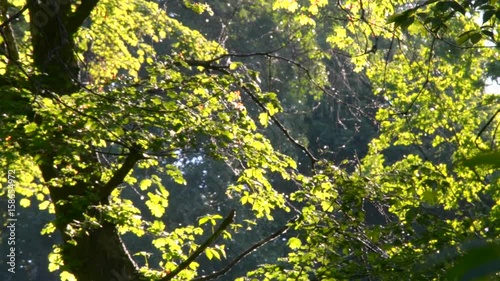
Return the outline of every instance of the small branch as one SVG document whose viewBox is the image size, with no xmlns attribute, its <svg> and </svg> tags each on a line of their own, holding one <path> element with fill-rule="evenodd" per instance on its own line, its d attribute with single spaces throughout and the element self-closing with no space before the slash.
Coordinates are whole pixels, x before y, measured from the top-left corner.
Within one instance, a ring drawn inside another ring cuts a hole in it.
<svg viewBox="0 0 500 281">
<path fill-rule="evenodd" d="M 137 162 L 138 161 L 143 158 L 142 154 L 140 152 L 138 147 L 130 147 L 130 152 L 121 166 L 114 174 L 110 180 L 99 190 L 99 200 L 104 201 L 118 185 L 122 183 L 124 179 L 127 175 L 134 167 Z"/>
<path fill-rule="evenodd" d="M 313 170 L 314 170 L 315 165 L 318 161 L 318 159 L 310 152 L 308 148 L 307 148 L 297 140 L 292 137 L 289 132 L 284 126 L 276 117 L 276 116 L 270 114 L 265 105 L 259 100 L 257 96 L 254 95 L 247 87 L 242 85 L 242 88 L 245 92 L 261 109 L 267 113 L 270 118 L 275 124 L 278 128 L 285 136 L 286 138 L 305 153 L 311 161 Z"/>
<path fill-rule="evenodd" d="M 166 281 L 170 280 L 180 273 L 183 270 L 188 267 L 190 263 L 194 261 L 198 256 L 204 252 L 206 248 L 216 241 L 222 232 L 233 222 L 235 214 L 234 208 L 229 214 L 223 221 L 216 231 L 197 249 L 183 262 L 174 270 L 161 279 L 159 281 Z"/>
<path fill-rule="evenodd" d="M 284 126 L 277 118 L 276 116 L 270 114 L 266 107 L 259 99 L 249 88 L 244 85 L 240 83 L 239 85 L 250 98 L 267 114 L 273 122 L 278 128 L 292 144 L 296 146 L 302 150 L 308 157 L 311 161 L 312 166 L 313 170 L 318 160 L 308 149 L 297 140 L 293 138 L 289 132 Z M 281 58 L 281 57 L 272 55 L 268 53 L 252 53 L 254 54 L 242 55 L 223 55 L 217 58 L 206 61 L 187 60 L 186 62 L 191 66 L 201 66 L 210 69 L 218 71 L 224 74 L 234 76 L 227 70 L 228 66 L 213 65 L 212 63 L 218 60 L 223 57 L 228 56 L 246 57 L 247 56 L 261 55 L 266 56 L 270 58 Z M 299 65 L 301 65 L 297 63 L 292 61 L 288 61 Z M 310 79 L 313 80 L 309 73 L 308 74 Z"/>
<path fill-rule="evenodd" d="M 474 142 L 477 148 L 478 148 L 483 151 L 486 151 L 480 147 L 478 143 L 478 140 L 484 132 L 492 123 L 496 117 L 496 116 L 500 114 L 500 107 L 489 119 L 486 123 L 480 130 L 476 136 Z"/>
<path fill-rule="evenodd" d="M 229 263 L 226 267 L 221 270 L 193 279 L 193 281 L 203 281 L 208 280 L 215 279 L 225 274 L 229 271 L 238 263 L 244 258 L 252 252 L 264 245 L 272 241 L 280 236 L 286 232 L 290 228 L 290 224 L 296 222 L 300 216 L 296 216 L 291 219 L 281 228 L 275 232 L 261 240 L 243 252 Z"/>
<path fill-rule="evenodd" d="M 19 60 L 19 54 L 16 41 L 12 27 L 10 24 L 8 24 L 4 26 L 5 22 L 0 29 L 0 33 L 5 43 L 6 47 L 5 54 L 9 61 L 8 60 L 8 65 L 11 66 L 15 66 L 16 64 Z M 15 16 L 9 18 L 7 14 L 7 11 L 4 12 L 6 13 L 2 15 L 2 18 L 7 16 L 7 22 L 11 19 L 15 18 Z M 21 11 L 17 12 L 20 13 Z"/>
<path fill-rule="evenodd" d="M 80 5 L 78 6 L 73 14 L 68 17 L 67 31 L 69 35 L 71 35 L 75 34 L 84 22 L 85 20 L 91 13 L 99 1 L 100 0 L 82 0 Z"/>
</svg>

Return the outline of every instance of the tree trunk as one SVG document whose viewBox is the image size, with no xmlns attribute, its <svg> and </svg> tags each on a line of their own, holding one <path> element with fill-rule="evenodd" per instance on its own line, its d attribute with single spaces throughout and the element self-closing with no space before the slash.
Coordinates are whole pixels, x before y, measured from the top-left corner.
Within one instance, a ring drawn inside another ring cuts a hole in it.
<svg viewBox="0 0 500 281">
<path fill-rule="evenodd" d="M 68 29 L 69 14 L 71 6 L 69 0 L 28 0 L 28 8 L 30 16 L 30 27 L 33 51 L 33 59 L 35 67 L 44 73 L 39 79 L 43 87 L 58 94 L 68 94 L 75 90 L 75 84 L 79 71 L 77 59 L 75 55 L 74 32 Z"/>
<path fill-rule="evenodd" d="M 72 223 L 85 221 L 84 213 L 90 216 L 98 217 L 99 213 L 91 207 L 100 204 L 107 204 L 107 197 L 116 186 L 121 183 L 122 177 L 117 177 L 112 185 L 99 183 L 100 177 L 97 160 L 90 152 L 79 152 L 80 159 L 84 159 L 91 168 L 81 169 L 77 173 L 88 175 L 86 180 L 61 186 L 49 185 L 50 197 L 55 205 L 56 217 L 55 226 L 63 235 L 62 253 L 64 264 L 62 269 L 70 272 L 80 281 L 140 280 L 137 267 L 121 240 L 114 224 L 106 221 L 99 221 L 100 226 L 93 226 L 85 227 L 72 238 L 67 231 L 67 227 Z M 79 69 L 75 48 L 74 35 L 85 19 L 97 4 L 97 0 L 82 0 L 76 11 L 71 12 L 70 0 L 27 0 L 30 17 L 30 28 L 32 35 L 33 59 L 35 67 L 44 74 L 32 78 L 35 86 L 34 92 L 43 94 L 47 92 L 51 92 L 59 96 L 71 94 L 79 89 L 78 76 Z M 43 155 L 39 162 L 44 179 L 48 184 L 53 178 L 65 179 L 64 173 L 54 165 L 54 158 L 57 154 L 72 148 L 66 138 L 78 138 L 77 132 L 71 132 L 71 128 L 63 128 L 64 132 L 50 137 L 45 142 Z M 40 157 L 40 152 L 33 149 L 29 144 L 25 144 L 24 151 Z M 128 165 L 129 171 L 135 164 L 136 160 Z M 45 120 L 33 120 L 41 125 Z M 107 188 L 106 192 L 102 192 L 101 188 Z M 58 167 L 65 167 L 62 162 Z"/>
</svg>

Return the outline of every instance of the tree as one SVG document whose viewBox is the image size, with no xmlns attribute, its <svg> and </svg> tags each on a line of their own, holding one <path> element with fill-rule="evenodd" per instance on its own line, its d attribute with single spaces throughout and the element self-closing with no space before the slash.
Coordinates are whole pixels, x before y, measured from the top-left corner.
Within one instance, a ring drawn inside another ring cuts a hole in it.
<svg viewBox="0 0 500 281">
<path fill-rule="evenodd" d="M 266 204 L 256 210 L 259 216 L 270 216 L 271 209 L 284 204 L 283 198 L 272 190 L 263 175 L 268 169 L 288 177 L 288 168 L 295 165 L 292 159 L 275 152 L 263 136 L 254 132 L 256 127 L 240 100 L 240 91 L 245 92 L 269 108 L 279 109 L 272 95 L 261 92 L 243 69 L 234 69 L 233 65 L 219 65 L 215 58 L 223 53 L 223 48 L 171 18 L 154 3 L 144 1 L 124 4 L 113 1 L 83 1 L 79 4 L 63 1 L 29 2 L 5 20 L 1 27 L 9 27 L 18 21 L 19 29 L 15 37 L 4 36 L 5 62 L 2 88 L 9 105 L 3 108 L 2 131 L 4 166 L 13 171 L 22 171 L 15 190 L 24 196 L 20 203 L 28 206 L 27 198 L 35 194 L 42 205 L 55 213 L 55 220 L 45 228 L 45 232 L 58 231 L 62 234 L 63 244 L 52 254 L 53 267 L 60 267 L 65 275 L 69 272 L 79 280 L 136 280 L 160 275 L 166 280 L 178 275 L 187 279 L 195 273 L 196 263 L 176 261 L 186 259 L 185 244 L 194 251 L 187 260 L 191 260 L 204 250 L 209 254 L 219 256 L 225 248 L 208 248 L 209 244 L 196 245 L 193 240 L 204 232 L 200 227 L 186 226 L 169 233 L 164 232 L 165 225 L 158 218 L 163 216 L 169 193 L 155 174 L 139 183 L 139 187 L 148 198 L 145 204 L 151 211 L 151 222 L 142 219 L 132 202 L 120 197 L 123 184 L 138 181 L 130 174 L 132 170 L 160 166 L 156 173 L 166 173 L 179 183 L 185 183 L 175 160 L 192 150 L 201 150 L 207 155 L 232 162 L 237 158 L 244 173 L 235 189 L 249 188 L 257 192 L 250 196 Z M 153 244 L 163 250 L 162 271 L 142 273 L 123 245 L 120 235 L 128 232 L 142 237 L 146 232 L 155 237 Z M 153 46 L 144 42 L 161 41 L 168 34 L 172 41 L 171 56 L 155 56 Z M 207 241 L 211 242 L 225 230 L 233 216 L 228 216 L 222 225 Z M 145 59 L 149 76 L 142 78 L 136 75 Z M 203 12 L 203 5 L 193 5 L 193 9 Z M 257 193 L 268 196 L 269 200 L 258 199 Z M 22 2 L 5 9 L 6 13 Z M 157 190 L 145 193 L 148 188 Z M 26 55 L 31 49 L 33 56 Z"/>
<path fill-rule="evenodd" d="M 499 253 L 492 250 L 487 261 L 458 270 L 471 256 L 460 254 L 470 248 L 470 240 L 492 245 L 498 237 L 498 172 L 487 165 L 497 165 L 497 97 L 484 94 L 485 80 L 495 79 L 494 48 L 473 48 L 487 39 L 495 43 L 497 6 L 481 1 L 438 1 L 393 3 L 389 1 L 280 1 L 244 6 L 184 2 L 159 4 L 151 1 L 2 1 L 0 84 L 3 99 L 0 135 L 2 156 L 2 179 L 9 187 L 2 192 L 27 207 L 37 199 L 40 210 L 55 214 L 42 233 L 60 232 L 62 240 L 49 257 L 51 270 L 59 269 L 63 280 L 209 280 L 223 275 L 250 253 L 280 236 L 286 241 L 287 251 L 275 250 L 266 265 L 236 273 L 243 280 L 295 280 L 394 279 L 405 275 L 412 279 L 457 278 L 495 273 L 494 265 Z M 239 253 L 228 250 L 241 238 L 240 229 L 255 222 L 263 230 L 272 219 L 284 223 L 271 231 Z M 271 34 L 273 40 L 241 46 L 235 36 L 245 33 L 251 38 Z M 229 14 L 217 30 L 211 25 L 199 26 L 213 15 Z M 214 208 L 209 202 L 227 192 L 228 200 Z M 188 194 L 192 202 L 185 205 L 180 194 Z M 207 171 L 225 173 L 219 177 L 208 177 Z M 208 260 L 226 258 L 227 262 L 208 264 Z M 300 121 L 289 112 L 305 112 Z M 10 206 L 6 213 L 13 218 L 17 212 Z M 480 14 L 483 21 L 480 27 L 475 20 Z M 376 114 L 376 122 L 363 122 Z M 379 136 L 363 147 L 377 132 Z M 332 157 L 333 152 L 348 161 Z M 186 191 L 177 188 L 188 184 Z M 381 98 L 370 97 L 372 91 Z"/>
<path fill-rule="evenodd" d="M 415 279 L 443 278 L 448 279 L 460 278 L 465 275 L 484 276 L 498 271 L 497 267 L 482 270 L 471 264 L 457 274 L 456 266 L 463 266 L 457 253 L 468 250 L 466 241 L 472 239 L 492 243 L 497 239 L 498 219 L 497 207 L 498 173 L 485 166 L 463 166 L 463 161 L 485 149 L 494 149 L 498 132 L 481 129 L 481 124 L 492 125 L 497 115 L 493 98 L 484 93 L 484 82 L 489 76 L 481 65 L 488 65 L 497 52 L 491 48 L 460 47 L 466 37 L 472 45 L 482 41 L 475 31 L 468 31 L 477 27 L 475 20 L 482 10 L 496 10 L 485 1 L 464 2 L 463 6 L 453 1 L 427 1 L 420 5 L 409 2 L 396 5 L 390 2 L 347 1 L 334 4 L 343 11 L 334 19 L 347 24 L 334 27 L 335 32 L 326 39 L 336 48 L 347 53 L 358 71 L 365 71 L 376 93 L 388 101 L 376 112 L 380 127 L 380 136 L 371 142 L 368 154 L 362 161 L 354 173 L 344 175 L 335 169 L 325 168 L 320 178 L 334 183 L 334 190 L 338 191 L 337 199 L 330 204 L 325 205 L 324 192 L 331 193 L 331 187 L 322 192 L 316 188 L 316 200 L 306 191 L 302 200 L 307 197 L 309 218 L 303 224 L 310 226 L 298 248 L 298 253 L 289 255 L 298 278 L 308 279 L 312 272 L 320 280 L 377 277 L 384 280 L 405 276 Z M 308 12 L 318 8 L 306 5 L 298 6 L 295 1 L 277 1 L 277 7 L 295 14 L 298 21 Z M 365 211 L 366 201 L 374 202 L 387 222 L 383 225 L 369 225 L 365 218 L 369 214 Z M 263 269 L 257 273 L 275 278 L 276 266 L 267 271 Z M 498 259 L 498 255 L 491 255 L 483 265 Z M 483 25 L 480 29 L 497 28 L 496 25 Z M 490 159 L 480 163 L 497 165 Z M 310 20 L 321 21 L 320 16 L 312 16 Z M 484 22 L 493 19 L 489 14 Z M 483 141 L 492 143 L 488 148 Z M 395 25 L 388 26 L 385 19 Z M 436 255 L 440 251 L 447 254 Z"/>
</svg>

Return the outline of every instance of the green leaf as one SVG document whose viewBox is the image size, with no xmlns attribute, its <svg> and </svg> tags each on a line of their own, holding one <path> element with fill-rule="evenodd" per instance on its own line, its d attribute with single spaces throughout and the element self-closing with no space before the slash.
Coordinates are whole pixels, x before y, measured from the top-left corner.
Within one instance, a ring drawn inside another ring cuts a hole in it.
<svg viewBox="0 0 500 281">
<path fill-rule="evenodd" d="M 435 11 L 439 13 L 443 13 L 447 11 L 451 6 L 451 2 L 453 1 L 440 1 L 442 2 L 438 2 L 434 7 L 435 7 Z"/>
<path fill-rule="evenodd" d="M 39 205 L 39 209 L 41 210 L 45 210 L 49 207 L 50 203 L 51 202 L 47 200 L 42 202 Z"/>
<path fill-rule="evenodd" d="M 264 112 L 259 114 L 259 122 L 260 122 L 262 126 L 267 127 L 269 122 L 269 115 L 266 113 Z"/>
<path fill-rule="evenodd" d="M 500 272 L 500 243 L 489 243 L 482 246 L 477 246 L 469 250 L 455 262 L 453 267 L 448 270 L 446 280 L 491 280 L 483 278 L 492 277 L 497 273 Z"/>
<path fill-rule="evenodd" d="M 208 248 L 205 250 L 205 253 L 208 259 L 211 260 L 212 260 L 212 259 L 214 255 L 214 251 L 212 249 Z"/>
<path fill-rule="evenodd" d="M 150 179 L 145 179 L 141 181 L 139 186 L 142 191 L 143 189 L 143 191 L 148 189 L 152 184 L 152 180 Z"/>
<path fill-rule="evenodd" d="M 163 102 L 162 101 L 160 98 L 156 97 L 153 97 L 151 101 L 154 103 L 152 104 L 159 105 Z"/>
<path fill-rule="evenodd" d="M 60 275 L 61 281 L 77 281 L 77 280 L 74 275 L 70 273 L 67 271 L 62 271 Z"/>
<path fill-rule="evenodd" d="M 387 23 L 394 23 L 394 27 L 398 27 L 401 26 L 404 28 L 406 28 L 413 23 L 414 19 L 414 14 L 415 10 L 414 9 L 410 9 L 401 13 L 392 15 L 387 19 Z"/>
<path fill-rule="evenodd" d="M 210 220 L 210 217 L 209 216 L 205 216 L 205 217 L 200 218 L 198 222 L 198 223 L 200 226 L 204 224 Z"/>
<path fill-rule="evenodd" d="M 467 41 L 470 37 L 471 33 L 475 32 L 474 30 L 470 30 L 468 31 L 467 31 L 458 36 L 457 43 L 459 45 L 461 45 Z"/>
<path fill-rule="evenodd" d="M 418 214 L 416 209 L 415 208 L 411 208 L 407 210 L 405 216 L 406 223 L 413 223 L 413 222 L 415 218 Z"/>
<path fill-rule="evenodd" d="M 487 30 L 483 30 L 480 32 L 487 36 L 492 40 L 494 40 L 494 33 L 491 31 Z"/>
<path fill-rule="evenodd" d="M 29 207 L 31 205 L 31 201 L 30 200 L 26 198 L 22 198 L 19 202 L 20 206 L 24 207 L 25 208 Z"/>
<path fill-rule="evenodd" d="M 84 126 L 85 129 L 90 130 L 96 129 L 99 126 L 97 126 L 96 122 L 92 121 L 94 120 L 89 119 Z"/>
<path fill-rule="evenodd" d="M 493 16 L 495 14 L 495 10 L 488 10 L 483 13 L 483 24 L 490 20 Z"/>
<path fill-rule="evenodd" d="M 168 200 L 160 195 L 149 192 L 148 193 L 147 195 L 150 199 L 146 201 L 146 205 L 150 210 L 152 215 L 159 218 L 160 217 L 165 213 L 165 210 L 168 206 Z"/>
<path fill-rule="evenodd" d="M 468 36 L 461 36 L 463 37 L 458 37 L 457 42 L 458 45 L 461 45 L 465 43 L 469 38 Z"/>
<path fill-rule="evenodd" d="M 43 235 L 50 234 L 56 231 L 56 228 L 54 224 L 52 223 L 48 223 L 48 225 L 47 223 L 41 231 L 41 232 L 39 233 Z"/>
<path fill-rule="evenodd" d="M 157 220 L 156 219 L 150 227 L 149 230 L 150 231 L 153 233 L 159 233 L 165 229 L 165 224 L 161 221 Z"/>
<path fill-rule="evenodd" d="M 115 127 L 113 131 L 117 136 L 121 136 L 125 134 L 125 133 L 122 127 L 118 126 L 119 127 Z"/>
<path fill-rule="evenodd" d="M 500 9 L 498 9 L 497 11 L 496 9 L 495 16 L 499 21 L 500 19 Z"/>
<path fill-rule="evenodd" d="M 159 218 L 160 216 L 161 218 L 165 211 L 163 207 L 159 204 L 155 203 L 151 201 L 147 201 L 146 204 L 147 207 L 149 208 L 152 215 Z"/>
<path fill-rule="evenodd" d="M 441 28 L 444 24 L 443 19 L 442 19 L 438 17 L 433 17 L 430 22 L 432 27 L 432 30 L 435 32 Z"/>
<path fill-rule="evenodd" d="M 449 0 L 451 8 L 457 12 L 461 13 L 463 15 L 467 14 L 466 13 L 465 8 L 457 2 L 455 1 L 450 1 Z"/>
<path fill-rule="evenodd" d="M 289 239 L 288 244 L 288 245 L 292 250 L 300 248 L 302 244 L 301 240 L 295 237 L 293 237 Z"/>
<path fill-rule="evenodd" d="M 470 36 L 471 43 L 474 44 L 478 43 L 482 38 L 482 35 L 478 32 L 474 32 L 476 33 L 472 33 Z"/>
<path fill-rule="evenodd" d="M 394 23 L 401 22 L 407 19 L 409 15 L 407 14 L 409 13 L 403 13 L 399 14 L 400 13 L 392 15 L 387 19 L 387 23 Z"/>
<path fill-rule="evenodd" d="M 235 70 L 242 65 L 244 64 L 240 62 L 233 62 L 229 65 L 229 69 L 231 70 Z"/>
<path fill-rule="evenodd" d="M 400 25 L 402 29 L 406 29 L 407 28 L 414 22 L 415 18 L 416 17 L 412 16 L 410 17 L 409 17 L 403 21 L 398 25 Z M 398 26 L 396 23 L 395 26 Z"/>
<path fill-rule="evenodd" d="M 473 6 L 476 8 L 481 6 L 487 3 L 488 3 L 489 0 L 475 0 Z"/>
<path fill-rule="evenodd" d="M 491 166 L 495 168 L 500 168 L 500 151 L 496 151 L 494 152 L 486 153 L 482 153 L 473 157 L 470 159 L 463 161 L 463 164 L 470 167 L 474 167 L 482 165 L 487 165 Z"/>
<path fill-rule="evenodd" d="M 177 183 L 181 185 L 186 185 L 187 183 L 182 173 L 179 168 L 174 165 L 169 164 L 166 166 L 167 170 L 167 174 L 172 177 L 173 180 Z"/>
<path fill-rule="evenodd" d="M 221 259 L 221 257 L 218 251 L 213 249 L 212 250 L 213 256 L 219 260 Z"/>
<path fill-rule="evenodd" d="M 37 124 L 32 122 L 33 123 L 30 123 L 24 126 L 25 132 L 26 133 L 30 133 L 36 130 L 37 126 Z"/>
<path fill-rule="evenodd" d="M 430 204 L 436 204 L 437 202 L 437 197 L 436 193 L 431 190 L 428 189 L 424 191 L 422 195 L 422 199 L 426 202 Z"/>
</svg>

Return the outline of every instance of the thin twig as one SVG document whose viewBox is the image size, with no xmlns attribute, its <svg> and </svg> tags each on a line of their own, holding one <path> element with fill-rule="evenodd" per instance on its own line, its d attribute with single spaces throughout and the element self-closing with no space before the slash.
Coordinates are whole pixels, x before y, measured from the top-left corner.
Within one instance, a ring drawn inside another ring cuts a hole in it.
<svg viewBox="0 0 500 281">
<path fill-rule="evenodd" d="M 26 5 L 22 7 L 19 11 L 10 17 L 0 25 L 0 29 L 2 29 L 6 27 L 9 24 L 20 16 L 27 10 L 28 6 L 27 3 Z"/>
<path fill-rule="evenodd" d="M 489 119 L 486 124 L 482 127 L 476 136 L 474 142 L 477 148 L 484 151 L 484 149 L 483 149 L 479 146 L 477 142 L 480 137 L 488 127 L 489 127 L 496 117 L 500 112 L 500 107 Z"/>
</svg>

